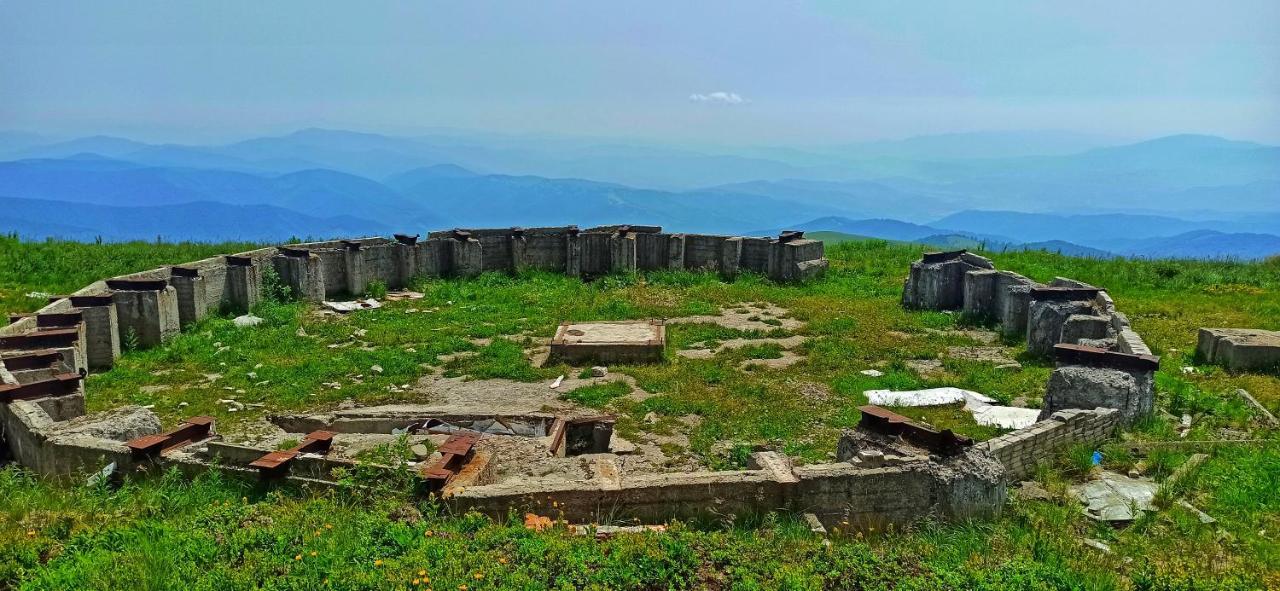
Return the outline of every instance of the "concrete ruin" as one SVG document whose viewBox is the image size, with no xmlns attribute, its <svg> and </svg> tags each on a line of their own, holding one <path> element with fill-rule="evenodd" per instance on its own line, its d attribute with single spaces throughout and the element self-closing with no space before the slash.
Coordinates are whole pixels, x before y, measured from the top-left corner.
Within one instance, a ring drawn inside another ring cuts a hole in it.
<svg viewBox="0 0 1280 591">
<path fill-rule="evenodd" d="M 1264 371 L 1280 373 L 1280 331 L 1272 331 L 1255 329 L 1203 328 L 1199 330 L 1196 357 L 1200 362 L 1218 364 L 1234 371 Z"/>
<path fill-rule="evenodd" d="M 1003 335 L 1024 337 L 1029 353 L 1054 357 L 1058 364 L 1048 383 L 1042 420 L 1061 409 L 1117 408 L 1125 424 L 1152 412 L 1154 395 L 1154 374 L 1160 363 L 1104 290 L 1075 280 L 1058 277 L 1046 286 L 1016 273 L 997 270 L 989 259 L 963 251 L 928 253 L 912 264 L 901 301 L 909 309 L 957 311 L 974 320 L 996 323 Z"/>
<path fill-rule="evenodd" d="M 352 468 L 393 471 L 403 468 L 362 464 L 335 451 L 345 438 L 411 436 L 434 443 L 438 449 L 415 465 L 413 473 L 425 490 L 440 495 L 452 506 L 504 517 L 512 510 L 543 510 L 553 500 L 566 519 L 584 522 L 673 519 L 778 510 L 803 513 L 840 527 L 881 527 L 924 519 L 986 517 L 1001 511 L 1010 479 L 1025 477 L 1033 463 L 1065 446 L 1107 437 L 1135 406 L 1117 396 L 1089 403 L 1118 405 L 1052 412 L 1032 426 L 982 444 L 925 426 L 878 407 L 862 407 L 862 423 L 841 438 L 834 462 L 799 466 L 777 451 L 756 451 L 746 469 L 715 472 L 646 472 L 633 469 L 607 415 L 555 411 L 502 415 L 413 407 L 349 409 L 328 414 L 273 417 L 273 422 L 297 443 L 286 451 L 224 442 L 209 417 L 192 417 L 164 432 L 152 411 L 134 406 L 86 416 L 82 381 L 87 369 L 109 367 L 125 343 L 151 347 L 215 310 L 245 311 L 261 298 L 271 272 L 298 297 L 311 300 L 362 292 L 375 280 L 397 289 L 419 275 L 471 276 L 479 272 L 531 268 L 558 270 L 576 276 L 645 269 L 702 269 L 730 276 L 746 270 L 784 281 L 811 277 L 826 268 L 820 243 L 791 234 L 775 240 L 661 233 L 657 228 L 621 226 L 580 231 L 572 228 L 467 230 L 433 233 L 424 241 L 410 236 L 301 244 L 255 250 L 98 282 L 70 296 L 58 296 L 34 315 L 20 317 L 0 332 L 0 448 L 9 458 L 41 474 L 62 478 L 176 470 L 191 474 L 212 469 L 247 478 L 282 479 L 317 486 L 337 486 Z M 1035 287 L 995 270 L 985 259 L 962 253 L 929 262 L 903 300 L 916 307 L 958 306 L 999 319 L 1032 305 Z M 515 457 L 574 467 L 547 479 L 503 474 L 503 463 Z M 1124 354 L 1141 344 L 1118 313 L 1109 312 L 1107 335 Z M 1079 352 L 1062 355 L 1063 368 L 1132 361 L 1095 360 Z M 644 324 L 646 347 L 661 354 L 661 325 Z M 1110 301 L 1094 294 L 1095 311 Z M 1085 404 L 1063 393 L 1067 406 Z"/>
</svg>

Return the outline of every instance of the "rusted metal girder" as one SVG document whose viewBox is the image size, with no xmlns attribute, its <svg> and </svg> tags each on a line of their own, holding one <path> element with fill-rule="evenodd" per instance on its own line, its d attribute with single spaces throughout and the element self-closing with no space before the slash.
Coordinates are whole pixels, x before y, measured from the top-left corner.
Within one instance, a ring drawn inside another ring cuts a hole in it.
<svg viewBox="0 0 1280 591">
<path fill-rule="evenodd" d="M 49 368 L 55 363 L 61 360 L 62 355 L 58 352 L 53 350 L 39 350 L 20 353 L 3 357 L 0 362 L 7 369 L 11 371 L 17 371 Z"/>
<path fill-rule="evenodd" d="M 296 446 L 290 450 L 270 452 L 249 464 L 250 467 L 257 468 L 263 477 L 275 477 L 282 476 L 287 473 L 291 462 L 300 455 L 306 453 L 314 453 L 325 454 L 331 449 L 334 433 L 327 431 L 315 431 L 310 433 Z"/>
<path fill-rule="evenodd" d="M 1030 296 L 1032 300 L 1045 301 L 1084 301 L 1091 300 L 1097 297 L 1102 290 L 1098 288 L 1053 287 L 1052 287 L 1035 287 L 1030 290 Z"/>
<path fill-rule="evenodd" d="M 1152 355 L 1143 355 L 1123 353 L 1100 348 L 1073 344 L 1055 344 L 1054 349 L 1054 356 L 1056 361 L 1063 364 L 1080 365 L 1095 367 L 1104 367 L 1123 370 L 1146 371 L 1155 371 L 1159 369 L 1160 357 Z"/>
<path fill-rule="evenodd" d="M 285 256 L 295 258 L 308 258 L 311 254 L 309 250 L 298 248 L 283 246 L 279 246 L 278 249 L 279 253 Z"/>
<path fill-rule="evenodd" d="M 787 243 L 803 239 L 804 235 L 804 231 L 787 230 L 780 233 L 778 238 L 778 242 L 783 243 Z"/>
<path fill-rule="evenodd" d="M 859 426 L 868 430 L 886 435 L 900 436 L 914 444 L 944 455 L 953 455 L 960 452 L 965 448 L 973 445 L 973 441 L 967 437 L 957 435 L 948 429 L 938 431 L 917 423 L 906 417 L 874 405 L 859 406 L 862 416 Z"/>
<path fill-rule="evenodd" d="M 438 450 L 442 455 L 441 459 L 421 471 L 422 475 L 426 478 L 428 489 L 434 491 L 440 491 L 462 469 L 480 437 L 479 433 L 468 431 L 459 431 L 450 436 Z"/>
<path fill-rule="evenodd" d="M 967 252 L 967 250 L 962 250 L 939 252 L 932 252 L 924 253 L 921 260 L 922 262 L 927 264 L 944 262 L 957 259 Z"/>
<path fill-rule="evenodd" d="M 79 328 L 57 328 L 55 329 L 34 331 L 23 334 L 0 336 L 0 349 L 45 349 L 72 346 L 79 340 Z"/>
<path fill-rule="evenodd" d="M 108 288 L 117 291 L 164 291 L 168 286 L 168 282 L 163 279 L 109 279 L 105 281 Z"/>
<path fill-rule="evenodd" d="M 548 434 L 550 439 L 548 446 L 548 452 L 553 457 L 563 456 L 566 448 L 567 429 L 568 425 L 567 421 L 563 418 L 557 417 L 553 422 Z"/>
<path fill-rule="evenodd" d="M 36 325 L 38 329 L 64 328 L 73 327 L 83 322 L 83 316 L 82 312 L 78 310 L 64 312 L 42 313 L 36 313 Z"/>
<path fill-rule="evenodd" d="M 189 418 L 174 428 L 164 433 L 140 437 L 127 442 L 125 446 L 130 449 L 133 456 L 140 459 L 160 457 L 165 453 L 211 437 L 213 433 L 214 419 L 208 416 L 197 416 Z"/>
<path fill-rule="evenodd" d="M 69 394 L 75 391 L 83 377 L 77 373 L 62 373 L 46 379 L 25 384 L 0 384 L 0 403 L 8 403 L 20 400 L 29 400 Z"/>
</svg>

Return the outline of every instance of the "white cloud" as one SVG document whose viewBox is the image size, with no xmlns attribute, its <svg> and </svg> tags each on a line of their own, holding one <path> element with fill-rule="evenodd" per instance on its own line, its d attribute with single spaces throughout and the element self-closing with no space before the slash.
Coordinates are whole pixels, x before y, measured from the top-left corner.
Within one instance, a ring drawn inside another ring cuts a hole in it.
<svg viewBox="0 0 1280 591">
<path fill-rule="evenodd" d="M 734 92 L 717 91 L 705 94 L 697 93 L 689 95 L 689 100 L 693 102 L 706 103 L 733 104 L 740 104 L 748 101 L 746 99 Z"/>
</svg>

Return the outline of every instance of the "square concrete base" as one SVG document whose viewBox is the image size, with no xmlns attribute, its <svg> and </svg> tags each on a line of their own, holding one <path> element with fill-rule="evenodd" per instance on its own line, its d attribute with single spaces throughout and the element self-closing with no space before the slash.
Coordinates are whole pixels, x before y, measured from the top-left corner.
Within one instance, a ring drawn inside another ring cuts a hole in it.
<svg viewBox="0 0 1280 591">
<path fill-rule="evenodd" d="M 562 323 L 551 343 L 551 360 L 574 364 L 591 362 L 604 364 L 615 363 L 649 363 L 661 361 L 665 344 L 665 328 L 661 320 L 642 320 L 638 321 Z"/>
</svg>

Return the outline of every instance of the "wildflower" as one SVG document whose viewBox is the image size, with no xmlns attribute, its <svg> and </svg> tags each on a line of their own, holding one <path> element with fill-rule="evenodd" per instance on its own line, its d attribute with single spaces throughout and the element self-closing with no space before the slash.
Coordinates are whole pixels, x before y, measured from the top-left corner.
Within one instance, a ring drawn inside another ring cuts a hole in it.
<svg viewBox="0 0 1280 591">
<path fill-rule="evenodd" d="M 376 559 L 374 562 L 374 566 L 376 567 L 380 567 L 383 563 L 384 562 L 380 559 Z"/>
<path fill-rule="evenodd" d="M 29 537 L 35 537 L 38 533 L 33 529 L 27 531 L 26 535 Z"/>
<path fill-rule="evenodd" d="M 505 557 L 500 557 L 498 560 L 499 563 L 504 565 L 508 563 L 508 559 Z"/>
<path fill-rule="evenodd" d="M 313 550 L 310 553 L 311 556 L 314 557 L 318 555 L 318 552 Z"/>
<path fill-rule="evenodd" d="M 326 523 L 325 526 L 326 529 L 333 529 L 333 525 L 329 523 Z"/>
<path fill-rule="evenodd" d="M 474 579 L 479 581 L 484 579 L 484 574 L 481 572 L 477 572 L 472 575 Z"/>
<path fill-rule="evenodd" d="M 427 530 L 423 533 L 426 537 L 430 537 L 434 535 L 432 530 Z"/>
<path fill-rule="evenodd" d="M 413 579 L 412 582 L 412 584 L 416 586 L 421 584 L 421 583 L 420 579 Z"/>
<path fill-rule="evenodd" d="M 461 591 L 467 591 L 468 588 L 466 584 L 461 584 L 459 585 L 458 586 L 458 590 Z"/>
<path fill-rule="evenodd" d="M 301 561 L 303 557 L 301 554 L 299 554 L 295 556 L 295 561 Z"/>
<path fill-rule="evenodd" d="M 428 572 L 424 569 L 418 571 L 418 576 L 421 577 L 425 576 L 427 573 Z"/>
</svg>

